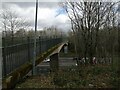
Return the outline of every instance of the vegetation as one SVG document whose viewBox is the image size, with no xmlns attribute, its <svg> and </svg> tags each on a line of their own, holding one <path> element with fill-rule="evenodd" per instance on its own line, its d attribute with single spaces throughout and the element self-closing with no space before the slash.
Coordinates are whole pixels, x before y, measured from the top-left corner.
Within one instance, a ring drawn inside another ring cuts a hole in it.
<svg viewBox="0 0 120 90">
<path fill-rule="evenodd" d="M 69 68 L 67 67 L 63 69 L 63 68 L 58 71 L 58 73 L 50 73 L 46 75 L 41 75 L 37 76 L 29 77 L 21 83 L 20 83 L 15 87 L 18 88 L 118 88 L 119 86 L 120 77 L 117 77 L 117 73 L 114 69 L 113 71 L 110 65 L 96 65 L 94 66 L 89 65 L 85 66 L 81 66 L 80 70 L 82 71 L 79 74 L 78 72 L 78 68 L 74 66 L 69 67 Z"/>
<path fill-rule="evenodd" d="M 30 76 L 24 79 L 19 83 L 17 84 L 15 88 L 120 88 L 119 85 L 120 81 L 119 72 L 119 64 L 117 62 L 119 61 L 120 57 L 114 56 L 114 62 L 112 63 L 106 63 L 102 64 L 98 63 L 94 65 L 88 64 L 81 64 L 80 67 L 75 66 L 63 67 L 65 68 L 60 67 L 59 71 L 55 73 L 51 72 L 46 73 L 44 74 L 32 76 Z M 75 53 L 69 52 L 66 54 L 65 55 L 62 51 L 60 54 L 61 57 L 64 57 L 75 56 Z"/>
<path fill-rule="evenodd" d="M 118 18 L 119 10 L 118 12 L 119 6 L 119 2 L 83 2 L 79 1 L 75 2 L 65 1 L 67 2 L 63 3 L 63 7 L 66 11 L 71 22 L 71 31 L 69 34 L 69 40 L 74 46 L 74 50 L 77 56 L 82 58 L 84 57 L 86 61 L 86 58 L 89 57 L 91 65 L 92 64 L 94 63 L 92 61 L 93 57 L 102 58 L 111 58 L 113 61 L 113 56 L 119 53 L 119 45 L 120 45 L 118 41 L 119 40 L 118 36 L 119 30 L 119 25 Z"/>
<path fill-rule="evenodd" d="M 70 52 L 67 54 L 63 54 L 63 53 L 59 56 L 70 57 L 79 57 L 75 60 L 77 61 L 77 66 L 68 67 L 59 69 L 58 72 L 51 72 L 46 75 L 32 76 L 31 76 L 24 80 L 15 87 L 18 88 L 120 88 L 119 86 L 120 82 L 120 48 L 120 23 L 118 19 L 119 19 L 119 4 L 120 2 L 82 2 L 78 0 L 78 2 L 72 2 L 68 1 L 62 3 L 63 8 L 66 12 L 70 21 L 71 25 L 71 30 L 69 33 L 68 39 L 69 43 L 68 45 L 69 49 Z M 19 17 L 15 12 L 11 11 L 6 11 L 6 10 L 1 14 L 2 18 L 3 37 L 3 47 L 9 43 L 11 45 L 23 42 L 24 41 L 26 41 L 20 37 L 25 37 L 27 41 L 31 40 L 27 37 L 34 37 L 34 32 L 31 28 L 31 30 L 27 31 L 27 29 L 29 26 L 29 22 Z M 11 87 L 13 83 L 14 84 L 15 84 L 32 68 L 32 64 L 30 63 L 29 63 L 19 69 L 11 74 L 8 78 L 4 80 L 5 82 L 6 87 Z M 42 37 L 46 36 L 50 38 L 57 37 L 62 37 L 66 38 L 66 36 L 64 32 L 58 30 L 57 27 L 51 26 L 52 27 L 46 28 L 45 27 L 43 31 L 37 31 L 37 37 L 42 36 Z M 59 46 L 57 44 L 56 46 L 52 48 L 39 57 L 43 60 L 46 57 L 54 50 Z M 80 62 L 84 57 L 85 61 L 86 62 L 87 62 L 87 58 L 89 59 L 88 63 L 85 63 L 81 64 Z M 38 60 L 36 60 L 36 64 L 38 64 L 42 61 Z M 93 61 L 94 57 L 97 62 L 98 63 L 94 63 Z M 81 60 L 77 59 L 81 58 Z"/>
</svg>

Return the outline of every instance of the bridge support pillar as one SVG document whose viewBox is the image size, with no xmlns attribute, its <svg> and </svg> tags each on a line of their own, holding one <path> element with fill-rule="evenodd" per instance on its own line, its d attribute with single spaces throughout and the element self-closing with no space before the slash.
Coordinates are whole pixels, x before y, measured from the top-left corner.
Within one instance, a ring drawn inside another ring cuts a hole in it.
<svg viewBox="0 0 120 90">
<path fill-rule="evenodd" d="M 66 44 L 64 47 L 64 53 L 67 54 L 68 52 L 68 46 Z"/>
<path fill-rule="evenodd" d="M 57 72 L 59 68 L 59 55 L 60 54 L 56 53 L 50 56 L 50 68 L 52 72 Z"/>
</svg>

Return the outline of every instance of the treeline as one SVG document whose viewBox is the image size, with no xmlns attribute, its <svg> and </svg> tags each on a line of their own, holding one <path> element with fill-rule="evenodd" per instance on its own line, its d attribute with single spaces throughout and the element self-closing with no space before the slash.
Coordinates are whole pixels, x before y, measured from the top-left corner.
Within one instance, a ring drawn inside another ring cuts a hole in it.
<svg viewBox="0 0 120 90">
<path fill-rule="evenodd" d="M 23 28 L 24 29 L 21 29 L 17 31 L 14 33 L 13 33 L 10 31 L 5 31 L 7 32 L 3 35 L 5 36 L 2 36 L 2 46 L 7 45 L 7 46 L 12 45 L 24 43 L 29 42 L 29 41 L 32 42 L 34 41 L 34 36 L 35 36 L 34 32 L 35 32 L 33 29 L 29 30 L 27 30 Z M 51 27 L 47 28 L 44 28 L 44 30 L 38 30 L 36 35 L 37 35 L 36 39 L 39 40 L 40 39 L 44 40 L 45 39 L 52 38 L 50 39 L 57 38 L 65 38 L 66 36 L 67 35 L 63 32 L 58 30 L 57 28 L 55 29 Z"/>
<path fill-rule="evenodd" d="M 38 28 L 37 33 L 37 35 L 36 33 L 37 37 L 63 37 L 67 34 L 65 32 L 61 30 L 56 27 L 55 27 L 51 26 L 53 27 L 43 28 L 43 30 L 39 30 Z M 7 38 L 14 37 L 14 38 L 21 37 L 29 37 L 33 38 L 34 36 L 35 31 L 33 29 L 29 29 L 21 28 L 20 29 L 16 31 L 13 33 L 11 33 L 13 32 L 9 30 L 5 32 L 6 31 L 1 32 L 3 33 L 2 36 L 3 37 Z"/>
</svg>

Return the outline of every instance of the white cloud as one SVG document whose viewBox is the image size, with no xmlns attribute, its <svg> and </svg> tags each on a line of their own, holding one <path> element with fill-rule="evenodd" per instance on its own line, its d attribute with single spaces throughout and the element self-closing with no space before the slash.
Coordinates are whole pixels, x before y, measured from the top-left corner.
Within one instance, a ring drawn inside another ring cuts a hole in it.
<svg viewBox="0 0 120 90">
<path fill-rule="evenodd" d="M 44 28 L 45 27 L 56 26 L 62 29 L 66 29 L 66 31 L 69 27 L 70 29 L 70 24 L 68 24 L 68 20 L 69 22 L 67 15 L 65 14 L 60 14 L 59 16 L 55 17 L 57 13 L 56 11 L 58 7 L 55 6 L 55 8 L 50 8 L 46 6 L 47 7 L 39 7 L 38 10 L 38 29 Z M 34 28 L 35 13 L 35 7 L 32 6 L 27 8 L 28 7 L 24 8 L 23 8 L 19 6 L 16 4 L 10 4 L 12 3 L 8 4 L 10 3 L 6 4 L 6 7 L 10 8 L 15 11 L 21 16 L 24 18 L 28 19 L 31 23 L 33 28 Z"/>
<path fill-rule="evenodd" d="M 65 23 L 69 20 L 68 19 L 67 15 L 63 14 L 62 14 L 58 16 L 57 15 L 56 20 L 57 20 L 61 23 Z"/>
<path fill-rule="evenodd" d="M 55 9 L 43 8 L 39 8 L 38 11 L 38 19 L 44 20 L 54 18 L 55 14 L 56 14 Z"/>
</svg>

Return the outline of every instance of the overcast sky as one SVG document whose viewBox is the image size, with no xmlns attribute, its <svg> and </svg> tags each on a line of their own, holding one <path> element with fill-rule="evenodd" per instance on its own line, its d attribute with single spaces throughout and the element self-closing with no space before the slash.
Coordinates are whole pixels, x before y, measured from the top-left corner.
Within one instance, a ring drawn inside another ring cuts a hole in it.
<svg viewBox="0 0 120 90">
<path fill-rule="evenodd" d="M 66 13 L 64 9 L 61 8 L 60 3 L 56 2 L 39 2 L 38 15 L 38 29 L 40 30 L 44 28 L 45 27 L 55 26 L 66 31 L 68 31 L 70 28 L 70 23 L 69 18 L 68 18 Z M 2 8 L 5 9 L 10 9 L 16 12 L 20 16 L 29 20 L 31 24 L 31 28 L 32 26 L 34 29 L 35 15 L 35 2 L 6 2 L 2 4 Z"/>
</svg>

